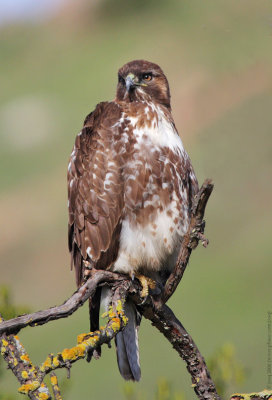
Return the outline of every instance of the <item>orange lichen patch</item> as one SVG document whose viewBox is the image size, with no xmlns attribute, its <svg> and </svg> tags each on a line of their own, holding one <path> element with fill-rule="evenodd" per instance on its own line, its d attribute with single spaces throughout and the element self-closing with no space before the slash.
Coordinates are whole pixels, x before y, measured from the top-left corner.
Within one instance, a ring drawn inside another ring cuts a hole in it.
<svg viewBox="0 0 272 400">
<path fill-rule="evenodd" d="M 28 355 L 29 354 L 24 354 L 19 358 L 24 362 L 26 362 L 31 363 L 30 359 Z"/>
<path fill-rule="evenodd" d="M 52 375 L 50 378 L 51 384 L 54 385 L 58 385 L 57 375 L 56 377 L 56 375 Z"/>
<path fill-rule="evenodd" d="M 69 349 L 64 349 L 61 354 L 64 361 L 71 361 L 75 360 L 79 357 L 84 357 L 85 351 L 85 346 L 81 344 L 82 345 L 79 345 Z"/>
<path fill-rule="evenodd" d="M 167 238 L 164 238 L 164 242 L 166 245 L 167 241 Z"/>
<path fill-rule="evenodd" d="M 146 247 L 146 246 L 145 242 L 143 242 L 141 243 L 144 248 Z"/>
<path fill-rule="evenodd" d="M 39 392 L 38 398 L 42 400 L 46 400 L 49 399 L 49 394 L 48 394 L 45 392 L 41 392 L 40 394 Z"/>
<path fill-rule="evenodd" d="M 21 375 L 23 379 L 28 379 L 29 375 L 28 375 L 27 371 L 22 371 Z"/>
<path fill-rule="evenodd" d="M 170 227 L 170 232 L 173 233 L 174 229 L 173 227 Z"/>
<path fill-rule="evenodd" d="M 118 318 L 112 318 L 111 321 L 112 322 L 111 327 L 113 330 L 115 332 L 119 330 L 120 330 L 121 322 L 120 324 L 120 319 Z"/>
<path fill-rule="evenodd" d="M 52 355 L 49 355 L 41 366 L 40 369 L 43 372 L 52 367 L 52 357 L 49 357 Z"/>
<path fill-rule="evenodd" d="M 18 390 L 18 392 L 24 394 L 28 394 L 28 393 L 33 391 L 39 388 L 40 386 L 40 385 L 39 381 L 33 381 L 33 382 L 29 384 L 25 384 L 21 386 Z"/>
<path fill-rule="evenodd" d="M 84 334 L 79 334 L 77 337 L 77 343 L 79 344 L 86 340 L 90 337 L 90 333 L 86 334 L 87 333 L 82 333 Z"/>
</svg>

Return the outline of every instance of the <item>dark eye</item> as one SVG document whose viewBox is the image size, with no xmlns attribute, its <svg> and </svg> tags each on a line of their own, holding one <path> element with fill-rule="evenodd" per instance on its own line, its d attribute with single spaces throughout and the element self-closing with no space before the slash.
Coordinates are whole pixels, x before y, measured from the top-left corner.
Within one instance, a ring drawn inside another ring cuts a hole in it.
<svg viewBox="0 0 272 400">
<path fill-rule="evenodd" d="M 145 73 L 144 75 L 143 73 L 142 79 L 146 81 L 151 81 L 152 79 L 152 73 Z"/>
<path fill-rule="evenodd" d="M 118 75 L 118 82 L 124 84 L 125 84 L 125 82 L 124 78 L 120 75 Z"/>
</svg>

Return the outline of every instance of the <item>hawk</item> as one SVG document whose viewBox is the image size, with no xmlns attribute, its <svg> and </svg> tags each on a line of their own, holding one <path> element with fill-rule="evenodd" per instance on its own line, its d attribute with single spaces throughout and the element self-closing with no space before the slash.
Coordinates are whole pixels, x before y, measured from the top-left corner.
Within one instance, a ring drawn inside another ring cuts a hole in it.
<svg viewBox="0 0 272 400">
<path fill-rule="evenodd" d="M 198 189 L 198 183 L 191 163 L 176 129 L 171 112 L 169 83 L 161 68 L 156 64 L 142 60 L 136 60 L 126 64 L 119 69 L 116 98 L 112 101 L 99 103 L 94 110 L 86 118 L 81 132 L 77 135 L 68 167 L 69 248 L 78 286 L 82 284 L 84 277 L 84 266 L 87 262 L 96 269 L 106 269 L 126 274 L 133 277 L 141 274 L 154 280 L 160 285 L 164 285 L 175 264 L 181 242 L 190 222 L 192 200 Z M 128 300 L 124 308 L 129 321 L 125 329 L 116 335 L 117 359 L 120 372 L 125 379 L 139 381 L 141 373 L 140 369 L 137 332 L 141 317 L 134 304 Z M 99 312 L 101 292 L 97 292 L 90 305 L 91 330 L 99 329 Z"/>
</svg>

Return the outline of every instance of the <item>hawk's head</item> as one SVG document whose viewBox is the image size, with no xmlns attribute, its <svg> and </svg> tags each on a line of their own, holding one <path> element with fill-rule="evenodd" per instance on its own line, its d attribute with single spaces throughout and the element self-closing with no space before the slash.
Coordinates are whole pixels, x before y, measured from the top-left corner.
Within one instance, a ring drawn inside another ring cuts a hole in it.
<svg viewBox="0 0 272 400">
<path fill-rule="evenodd" d="M 156 64 L 143 60 L 135 60 L 126 64 L 118 70 L 117 100 L 122 101 L 143 101 L 143 100 L 156 102 L 162 104 L 170 109 L 170 93 L 167 79 L 160 67 Z"/>
</svg>

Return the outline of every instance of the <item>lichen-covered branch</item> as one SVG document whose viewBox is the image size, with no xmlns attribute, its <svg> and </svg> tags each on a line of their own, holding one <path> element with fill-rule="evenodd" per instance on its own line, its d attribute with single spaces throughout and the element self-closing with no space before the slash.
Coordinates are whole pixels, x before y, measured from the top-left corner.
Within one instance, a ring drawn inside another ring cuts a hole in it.
<svg viewBox="0 0 272 400">
<path fill-rule="evenodd" d="M 40 384 L 37 380 L 38 371 L 37 367 L 33 365 L 25 349 L 19 340 L 18 336 L 2 334 L 0 337 L 0 347 L 1 353 L 8 366 L 12 371 L 22 386 L 26 388 L 28 392 L 29 398 L 33 400 L 50 400 L 51 396 L 49 391 L 47 387 L 44 383 Z M 3 320 L 0 315 L 0 322 L 3 322 Z M 21 391 L 22 394 L 27 392 Z"/>
<path fill-rule="evenodd" d="M 54 400 L 62 400 L 62 398 L 59 386 L 58 381 L 56 374 L 52 372 L 50 375 L 50 380 L 54 396 Z"/>
<path fill-rule="evenodd" d="M 270 390 L 264 390 L 261 392 L 257 393 L 239 394 L 240 393 L 233 394 L 230 400 L 272 400 L 272 391 Z"/>
</svg>

